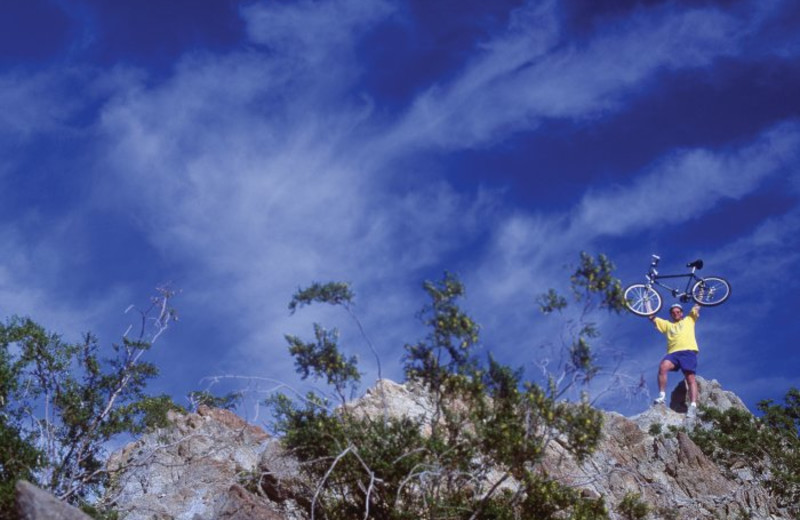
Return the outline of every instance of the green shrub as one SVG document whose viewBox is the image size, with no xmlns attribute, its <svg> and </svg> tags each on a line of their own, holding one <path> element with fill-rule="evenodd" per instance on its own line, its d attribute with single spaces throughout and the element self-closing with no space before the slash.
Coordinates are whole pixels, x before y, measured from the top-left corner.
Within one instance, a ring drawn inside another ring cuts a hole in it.
<svg viewBox="0 0 800 520">
<path fill-rule="evenodd" d="M 642 520 L 646 518 L 650 512 L 650 508 L 646 503 L 642 501 L 641 494 L 628 491 L 618 505 L 618 510 L 626 520 Z"/>
<path fill-rule="evenodd" d="M 598 372 L 589 342 L 600 334 L 591 323 L 584 322 L 567 352 L 562 372 L 570 377 L 550 377 L 544 386 L 523 379 L 521 371 L 502 365 L 490 356 L 483 362 L 473 354 L 479 342 L 479 326 L 457 303 L 466 294 L 462 282 L 447 272 L 439 282 L 425 282 L 423 288 L 430 300 L 418 315 L 429 332 L 422 340 L 405 346 L 404 366 L 406 377 L 430 399 L 431 409 L 426 417 L 418 419 L 361 416 L 349 407 L 345 390 L 355 388 L 360 378 L 354 357 L 347 358 L 339 351 L 338 336 L 315 324 L 315 340 L 308 342 L 294 336 L 286 336 L 299 375 L 327 382 L 339 402 L 338 408 L 316 391 L 298 400 L 279 393 L 267 400 L 275 418 L 274 427 L 287 447 L 300 459 L 304 471 L 317 487 L 309 498 L 309 509 L 329 519 L 373 518 L 388 519 L 503 519 L 518 518 L 594 520 L 609 517 L 602 499 L 589 499 L 548 477 L 541 464 L 547 446 L 557 438 L 579 461 L 592 454 L 600 439 L 603 415 L 589 404 L 586 395 L 573 402 L 562 400 L 564 389 L 556 381 L 587 382 Z M 612 265 L 602 254 L 597 260 L 584 253 L 571 280 L 576 301 L 587 311 L 593 306 L 617 312 L 623 307 L 619 282 L 611 276 Z M 332 282 L 298 290 L 289 306 L 291 313 L 312 302 L 343 306 L 353 318 L 353 293 L 347 284 Z M 539 298 L 543 312 L 563 311 L 568 302 L 553 290 Z"/>
<path fill-rule="evenodd" d="M 800 423 L 800 390 L 791 387 L 784 399 L 784 404 L 776 404 L 771 401 L 763 401 L 757 404 L 762 416 L 756 417 L 743 410 L 731 408 L 723 412 L 713 408 L 702 408 L 700 418 L 709 426 L 695 428 L 690 434 L 693 441 L 708 455 L 729 469 L 739 462 L 745 464 L 763 477 L 768 488 L 789 511 L 796 516 L 800 515 Z"/>
<path fill-rule="evenodd" d="M 80 343 L 69 343 L 28 318 L 13 317 L 0 325 L 0 519 L 14 519 L 13 492 L 16 480 L 26 479 L 71 503 L 96 510 L 87 504 L 98 495 L 107 481 L 105 459 L 107 443 L 123 434 L 134 434 L 166 425 L 166 411 L 178 408 L 167 396 L 150 396 L 143 391 L 148 381 L 157 374 L 157 367 L 140 359 L 174 318 L 174 311 L 167 305 L 172 292 L 165 290 L 152 300 L 152 308 L 141 313 L 142 327 L 138 336 L 122 338 L 122 342 L 102 350 L 94 335 L 86 334 Z"/>
</svg>

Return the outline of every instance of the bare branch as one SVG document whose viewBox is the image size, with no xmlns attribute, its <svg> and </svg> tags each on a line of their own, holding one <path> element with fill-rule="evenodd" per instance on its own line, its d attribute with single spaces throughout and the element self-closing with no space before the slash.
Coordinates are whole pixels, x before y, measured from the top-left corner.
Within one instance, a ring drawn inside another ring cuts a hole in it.
<svg viewBox="0 0 800 520">
<path fill-rule="evenodd" d="M 315 517 L 316 505 L 319 495 L 322 491 L 325 484 L 338 463 L 345 456 L 352 451 L 354 447 L 350 445 L 336 457 L 317 486 L 312 500 L 311 511 L 311 520 L 314 520 Z"/>
</svg>

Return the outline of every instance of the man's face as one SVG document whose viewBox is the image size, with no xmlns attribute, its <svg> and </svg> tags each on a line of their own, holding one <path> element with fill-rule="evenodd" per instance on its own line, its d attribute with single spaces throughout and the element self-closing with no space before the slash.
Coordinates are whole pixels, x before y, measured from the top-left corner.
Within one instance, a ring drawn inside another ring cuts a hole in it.
<svg viewBox="0 0 800 520">
<path fill-rule="evenodd" d="M 670 315 L 673 320 L 674 321 L 678 321 L 682 318 L 683 314 L 683 313 L 682 309 L 675 307 L 677 308 L 674 308 L 670 309 Z"/>
</svg>

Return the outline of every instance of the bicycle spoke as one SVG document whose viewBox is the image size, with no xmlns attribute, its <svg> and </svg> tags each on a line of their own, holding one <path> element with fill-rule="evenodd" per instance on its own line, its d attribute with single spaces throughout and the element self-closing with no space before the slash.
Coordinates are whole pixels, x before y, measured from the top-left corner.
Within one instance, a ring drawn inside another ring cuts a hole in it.
<svg viewBox="0 0 800 520">
<path fill-rule="evenodd" d="M 656 291 L 651 288 L 641 284 L 637 284 L 627 288 L 624 295 L 627 308 L 632 312 L 638 315 L 644 316 L 648 316 L 653 314 L 659 310 L 661 305 L 660 297 Z"/>
<path fill-rule="evenodd" d="M 692 292 L 692 296 L 697 303 L 707 306 L 714 306 L 723 303 L 730 295 L 730 284 L 725 280 L 718 277 L 708 277 L 698 281 L 693 288 Z"/>
</svg>

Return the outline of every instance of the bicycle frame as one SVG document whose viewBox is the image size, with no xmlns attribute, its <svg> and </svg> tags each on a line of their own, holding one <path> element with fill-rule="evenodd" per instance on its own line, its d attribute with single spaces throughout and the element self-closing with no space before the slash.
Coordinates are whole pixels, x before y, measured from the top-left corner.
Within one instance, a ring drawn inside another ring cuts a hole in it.
<svg viewBox="0 0 800 520">
<path fill-rule="evenodd" d="M 652 262 L 646 276 L 646 283 L 635 283 L 629 286 L 624 290 L 623 294 L 628 310 L 640 316 L 651 316 L 660 310 L 663 301 L 657 286 L 667 290 L 676 298 L 685 303 L 692 301 L 702 306 L 716 306 L 725 302 L 730 295 L 730 285 L 727 280 L 718 276 L 712 276 L 700 277 L 695 271 L 703 268 L 702 260 L 696 260 L 687 264 L 690 272 L 679 274 L 659 274 L 656 268 L 660 259 L 657 255 L 652 255 Z M 664 280 L 686 278 L 686 287 L 682 290 L 663 281 Z"/>
<path fill-rule="evenodd" d="M 692 298 L 689 296 L 692 284 L 701 279 L 695 273 L 696 269 L 699 267 L 695 261 L 690 264 L 691 270 L 689 273 L 677 274 L 669 274 L 663 275 L 658 273 L 656 267 L 660 259 L 657 255 L 653 255 L 653 259 L 647 276 L 648 282 L 648 286 L 656 285 L 665 289 L 669 290 L 674 298 L 679 298 L 683 303 L 688 301 Z M 677 279 L 680 278 L 687 278 L 686 288 L 682 292 L 678 288 L 672 287 L 660 281 L 668 279 Z"/>
</svg>

